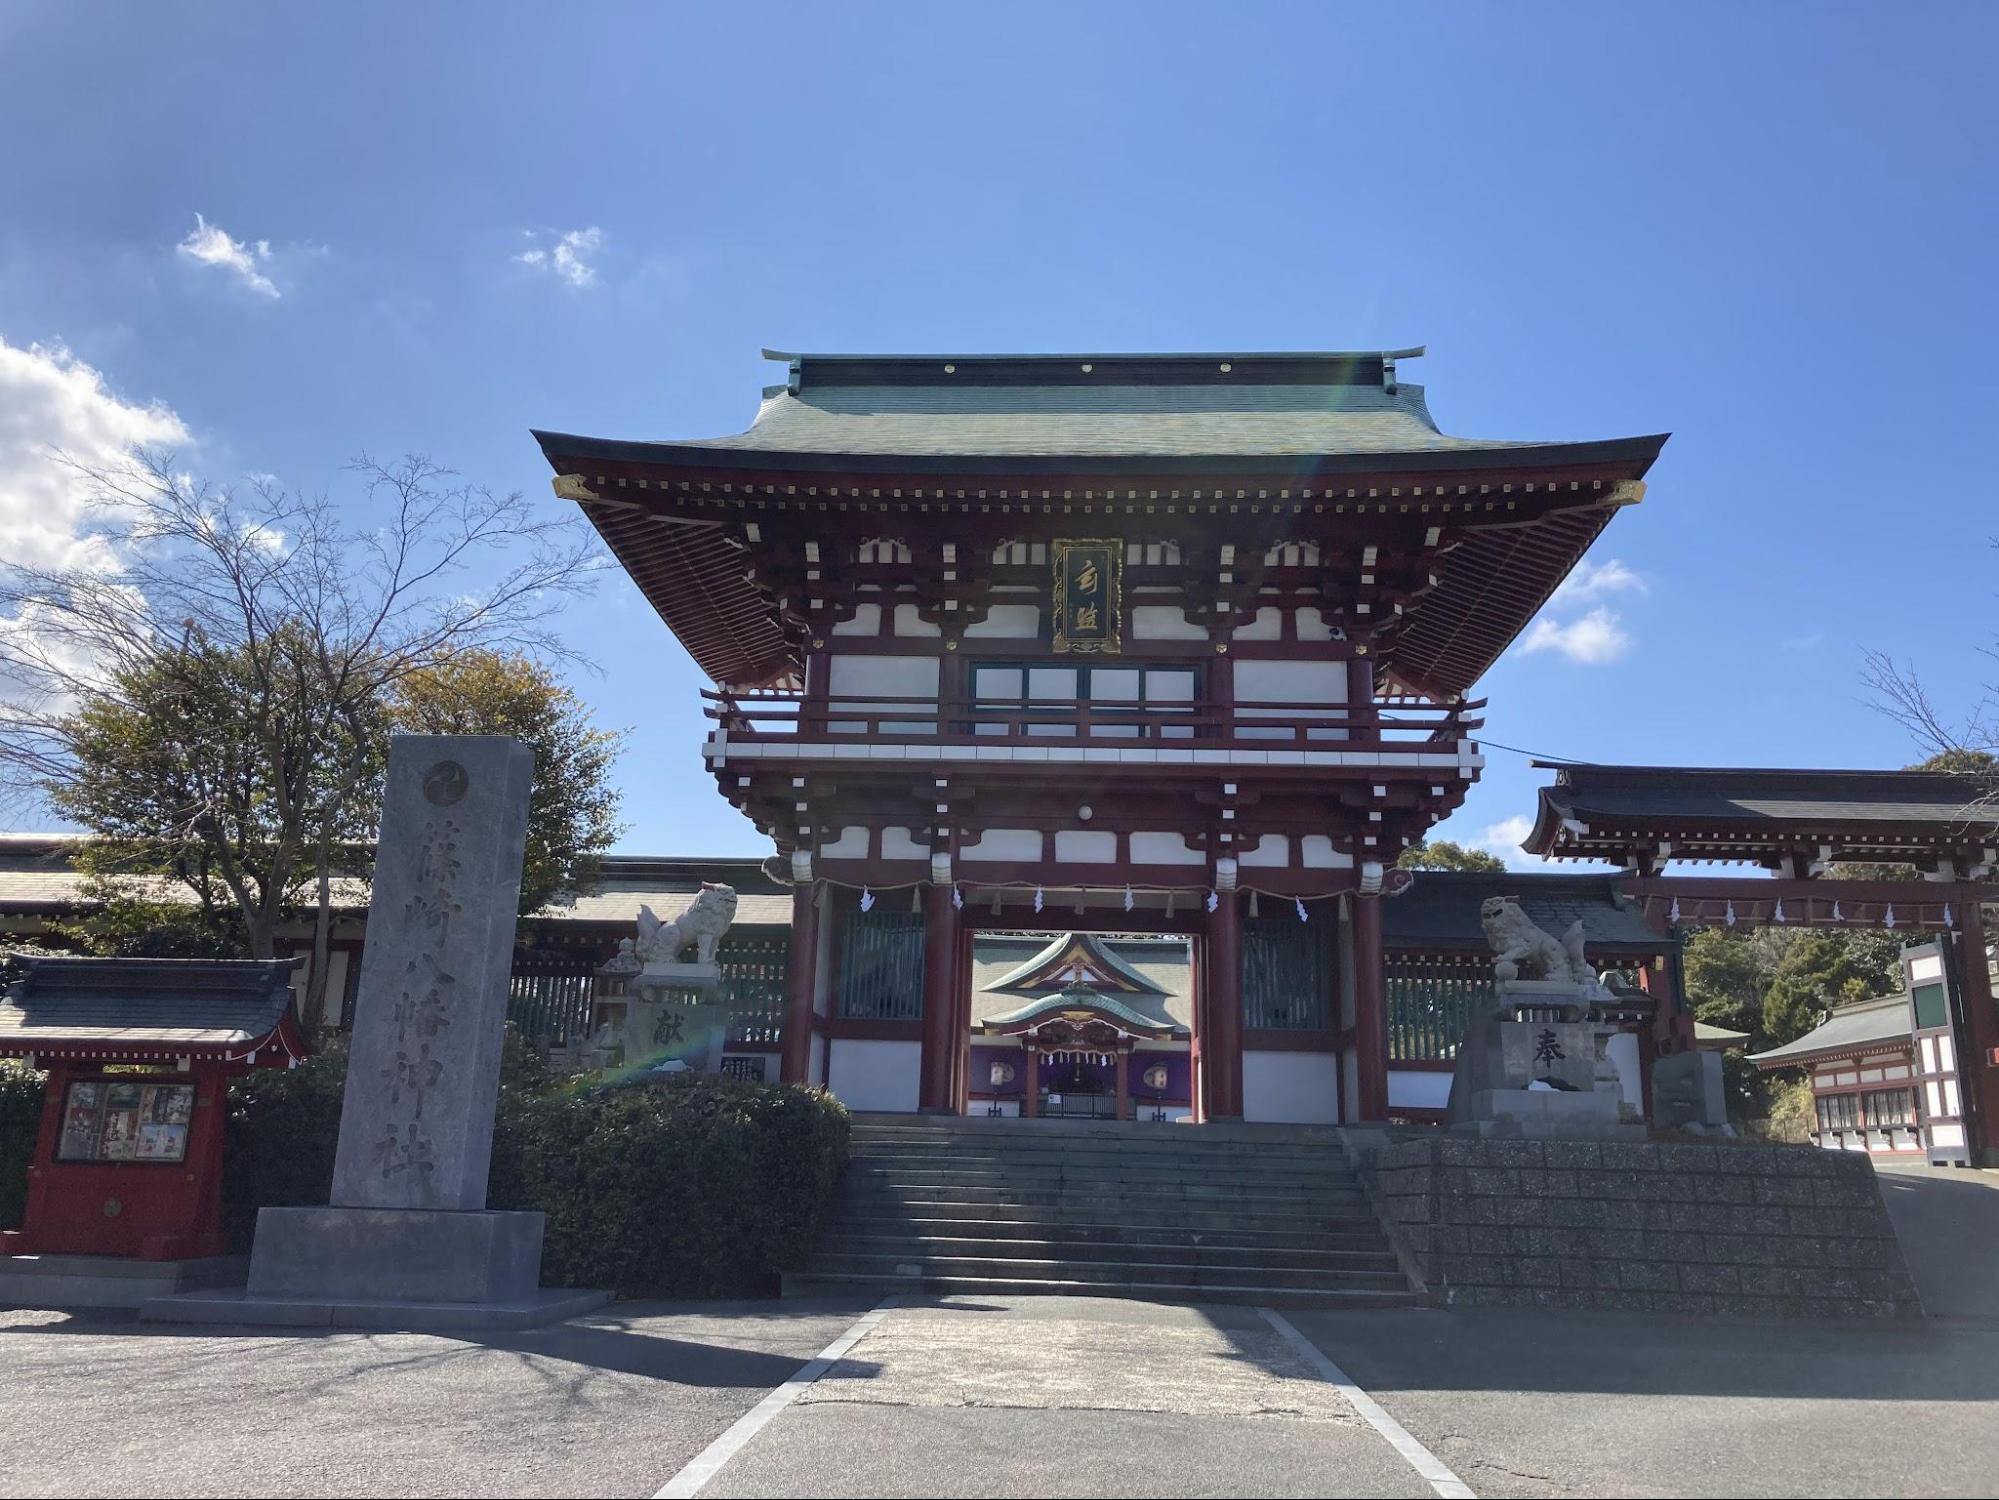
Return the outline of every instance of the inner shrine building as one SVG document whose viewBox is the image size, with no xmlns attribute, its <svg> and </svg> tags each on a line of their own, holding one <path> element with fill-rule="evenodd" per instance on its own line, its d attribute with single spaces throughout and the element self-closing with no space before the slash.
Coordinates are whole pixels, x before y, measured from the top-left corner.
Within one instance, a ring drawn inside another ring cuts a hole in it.
<svg viewBox="0 0 1999 1500">
<path fill-rule="evenodd" d="M 1196 1119 L 1376 1120 L 1436 1106 L 1435 1074 L 1391 1066 L 1382 908 L 1410 881 L 1397 856 L 1461 803 L 1480 770 L 1478 681 L 1623 507 L 1639 502 L 1663 435 L 1584 442 L 1482 441 L 1445 435 L 1401 370 L 1415 349 L 1362 353 L 903 357 L 787 355 L 747 432 L 703 441 L 627 441 L 537 432 L 559 495 L 577 503 L 712 682 L 705 761 L 720 791 L 770 838 L 793 895 L 781 1075 L 826 1085 L 856 1108 L 996 1112 L 1008 1080 L 1090 1065 L 1115 1069 L 1127 1096 L 1182 1086 Z M 1181 939 L 1184 1003 L 1128 956 L 1138 935 Z M 1001 934 L 1015 942 L 1006 985 L 974 948 Z"/>
</svg>

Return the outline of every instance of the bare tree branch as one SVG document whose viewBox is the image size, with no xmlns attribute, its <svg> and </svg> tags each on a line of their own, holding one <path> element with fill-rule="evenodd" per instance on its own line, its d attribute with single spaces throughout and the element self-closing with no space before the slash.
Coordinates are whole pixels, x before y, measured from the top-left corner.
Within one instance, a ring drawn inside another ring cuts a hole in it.
<svg viewBox="0 0 1999 1500">
<path fill-rule="evenodd" d="M 240 493 L 187 476 L 170 453 L 136 453 L 125 466 L 71 466 L 93 492 L 81 562 L 58 566 L 0 563 L 0 791 L 74 812 L 107 795 L 106 834 L 195 852 L 170 867 L 206 906 L 223 893 L 243 922 L 252 953 L 267 954 L 279 916 L 313 890 L 319 949 L 324 947 L 335 845 L 374 828 L 386 694 L 410 674 L 469 650 L 497 650 L 551 662 L 577 659 L 551 623 L 564 603 L 589 591 L 610 562 L 586 525 L 571 515 L 472 485 L 420 455 L 385 464 L 364 456 L 349 467 L 363 494 L 357 503 L 260 484 Z M 114 721 L 138 732 L 150 725 L 147 799 L 107 783 L 94 738 Z"/>
</svg>

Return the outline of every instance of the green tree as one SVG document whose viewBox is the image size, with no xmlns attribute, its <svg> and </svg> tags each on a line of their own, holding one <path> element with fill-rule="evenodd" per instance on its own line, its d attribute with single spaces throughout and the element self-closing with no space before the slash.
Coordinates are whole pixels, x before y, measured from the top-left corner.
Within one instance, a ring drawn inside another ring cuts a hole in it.
<svg viewBox="0 0 1999 1500">
<path fill-rule="evenodd" d="M 1763 995 L 1769 980 L 1769 965 L 1745 932 L 1726 927 L 1710 927 L 1697 930 L 1686 939 L 1683 959 L 1687 998 L 1697 1020 L 1727 1029 L 1756 1034 L 1760 1025 Z"/>
<path fill-rule="evenodd" d="M 1503 872 L 1507 868 L 1502 859 L 1486 851 L 1461 845 L 1447 840 L 1434 840 L 1415 844 L 1404 851 L 1398 860 L 1400 868 L 1415 870 L 1478 871 Z"/>
<path fill-rule="evenodd" d="M 1765 1046 L 1783 1045 L 1814 1028 L 1831 1008 L 1890 992 L 1896 986 L 1900 941 L 1891 934 L 1860 934 L 1842 931 L 1807 930 L 1798 934 L 1774 969 L 1763 998 L 1759 1041 Z"/>
<path fill-rule="evenodd" d="M 585 883 L 595 874 L 599 857 L 623 829 L 617 817 L 620 795 L 608 778 L 627 732 L 594 728 L 585 704 L 547 668 L 526 657 L 485 650 L 466 650 L 415 671 L 398 681 L 388 704 L 390 727 L 412 733 L 507 735 L 533 748 L 535 763 L 520 908 L 523 914 L 536 910 L 559 892 Z"/>
<path fill-rule="evenodd" d="M 344 848 L 367 823 L 376 800 L 387 700 L 404 677 L 469 649 L 504 650 L 561 660 L 567 653 L 550 624 L 563 599 L 588 590 L 607 561 L 584 524 L 464 483 L 424 459 L 356 464 L 363 493 L 340 502 L 263 485 L 244 496 L 188 480 L 167 455 L 140 455 L 121 468 L 83 471 L 96 490 L 89 544 L 55 567 L 0 560 L 0 746 L 0 786 L 38 794 L 103 839 L 102 864 L 186 885 L 207 920 L 229 911 L 253 957 L 272 956 L 277 922 L 302 897 L 314 912 L 312 986 L 305 1013 L 317 1014 L 323 997 L 335 879 Z"/>
</svg>

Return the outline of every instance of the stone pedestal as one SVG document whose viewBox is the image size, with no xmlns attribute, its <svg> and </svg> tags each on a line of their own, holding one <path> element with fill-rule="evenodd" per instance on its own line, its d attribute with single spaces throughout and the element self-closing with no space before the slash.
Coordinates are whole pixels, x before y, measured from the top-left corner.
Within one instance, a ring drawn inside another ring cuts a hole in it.
<svg viewBox="0 0 1999 1500">
<path fill-rule="evenodd" d="M 1499 1003 L 1493 1011 L 1472 1017 L 1458 1054 L 1447 1116 L 1452 1127 L 1495 1135 L 1560 1136 L 1644 1136 L 1643 1122 L 1628 1117 L 1615 1071 L 1604 1056 L 1604 1046 L 1616 1029 L 1589 1021 L 1590 1005 L 1603 995 L 1599 987 L 1570 981 L 1514 980 L 1498 984 Z M 1509 1019 L 1521 1011 L 1548 1017 L 1523 1021 Z"/>
<path fill-rule="evenodd" d="M 532 1301 L 538 1290 L 544 1219 L 540 1212 L 458 1211 L 293 1207 L 261 1210 L 247 1290 L 251 1297 L 515 1304 Z"/>
<path fill-rule="evenodd" d="M 1483 1136 L 1513 1136 L 1645 1140 L 1644 1124 L 1622 1120 L 1617 1094 L 1595 1090 L 1575 1092 L 1552 1089 L 1483 1089 L 1472 1096 L 1466 1127 Z"/>
</svg>

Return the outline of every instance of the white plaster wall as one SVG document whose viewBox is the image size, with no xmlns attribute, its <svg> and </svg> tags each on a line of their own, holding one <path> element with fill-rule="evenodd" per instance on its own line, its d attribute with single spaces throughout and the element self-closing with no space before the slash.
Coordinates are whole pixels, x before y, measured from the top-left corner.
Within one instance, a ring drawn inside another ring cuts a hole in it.
<svg viewBox="0 0 1999 1500">
<path fill-rule="evenodd" d="M 1331 838 L 1326 835 L 1312 834 L 1303 836 L 1300 840 L 1300 865 L 1305 868 L 1350 868 L 1353 862 L 1351 855 L 1334 847 Z"/>
<path fill-rule="evenodd" d="M 877 603 L 863 603 L 857 606 L 854 618 L 836 623 L 831 630 L 834 636 L 852 635 L 857 636 L 870 636 L 878 634 L 881 621 L 881 605 Z"/>
<path fill-rule="evenodd" d="M 1343 704 L 1346 700 L 1346 670 L 1343 661 L 1282 661 L 1238 660 L 1234 665 L 1234 692 L 1237 703 L 1292 702 Z"/>
<path fill-rule="evenodd" d="M 1202 625 L 1188 620 L 1183 609 L 1174 605 L 1134 605 L 1130 611 L 1133 638 L 1140 640 L 1205 640 L 1208 632 Z"/>
<path fill-rule="evenodd" d="M 959 844 L 958 858 L 968 861 L 1030 861 L 1040 859 L 1042 846 L 1041 833 L 1033 830 L 987 829 L 976 841 Z"/>
<path fill-rule="evenodd" d="M 1335 661 L 1236 661 L 1233 670 L 1238 723 L 1269 717 L 1308 721 L 1316 716 L 1308 709 L 1283 708 L 1261 709 L 1254 705 L 1265 702 L 1340 705 L 1346 701 L 1345 664 Z M 1345 740 L 1349 731 L 1334 722 L 1318 727 L 1307 723 L 1303 738 L 1314 741 Z M 1297 738 L 1294 724 L 1261 731 L 1249 726 L 1238 731 L 1246 738 L 1266 738 L 1290 741 Z"/>
<path fill-rule="evenodd" d="M 868 829 L 864 826 L 852 825 L 843 827 L 838 838 L 822 846 L 819 852 L 820 858 L 866 858 L 869 852 Z"/>
<path fill-rule="evenodd" d="M 918 1107 L 921 1042 L 915 1041 L 832 1038 L 827 1086 L 849 1109 L 867 1111 L 914 1112 Z"/>
<path fill-rule="evenodd" d="M 921 619 L 916 604 L 902 603 L 895 606 L 893 621 L 893 633 L 899 637 L 926 638 L 942 636 L 942 629 L 938 623 Z"/>
<path fill-rule="evenodd" d="M 1637 1035 L 1632 1032 L 1620 1032 L 1610 1038 L 1606 1046 L 1606 1056 L 1616 1069 L 1623 1100 L 1642 1111 L 1644 1107 Z M 1718 1054 L 1707 1054 L 1715 1057 L 1719 1061 Z"/>
<path fill-rule="evenodd" d="M 322 1002 L 321 1024 L 337 1029 L 341 1020 L 351 956 L 348 950 L 334 949 L 328 953 L 327 981 Z"/>
<path fill-rule="evenodd" d="M 1387 1075 L 1388 1100 L 1391 1108 L 1426 1109 L 1444 1109 L 1448 1104 L 1453 1074 L 1447 1072 L 1423 1070 L 1398 1070 L 1391 1067 Z"/>
<path fill-rule="evenodd" d="M 1288 867 L 1290 856 L 1290 841 L 1287 835 L 1266 833 L 1262 835 L 1254 848 L 1246 850 L 1238 856 L 1241 867 Z"/>
<path fill-rule="evenodd" d="M 1243 1056 L 1244 1119 L 1251 1121 L 1290 1123 L 1339 1123 L 1339 1055 L 1327 1052 L 1245 1050 Z"/>
<path fill-rule="evenodd" d="M 830 698 L 909 697 L 923 696 L 935 699 L 938 690 L 939 662 L 934 656 L 912 656 L 835 654 L 828 657 L 828 692 Z"/>
<path fill-rule="evenodd" d="M 935 657 L 851 655 L 834 655 L 828 658 L 829 707 L 834 711 L 897 715 L 880 723 L 885 732 L 907 735 L 927 735 L 936 733 L 935 703 L 939 684 L 939 663 Z M 833 733 L 864 733 L 870 728 L 866 720 L 834 721 L 828 725 Z M 875 699 L 912 698 L 928 701 L 914 704 L 881 703 Z"/>
<path fill-rule="evenodd" d="M 1168 865 L 1205 865 L 1205 854 L 1189 845 L 1182 834 L 1175 832 L 1135 832 L 1130 835 L 1131 860 L 1135 864 Z"/>
<path fill-rule="evenodd" d="M 1324 619 L 1321 611 L 1318 607 L 1305 606 L 1295 610 L 1295 626 L 1297 637 L 1302 641 L 1329 641 L 1335 638 L 1336 632 Z"/>
<path fill-rule="evenodd" d="M 1114 863 L 1116 859 L 1116 834 L 1105 831 L 1060 830 L 1055 833 L 1055 858 L 1057 862 L 1078 863 Z"/>
<path fill-rule="evenodd" d="M 890 826 L 883 829 L 882 838 L 882 858 L 887 859 L 912 859 L 927 858 L 929 854 L 929 844 L 912 838 L 910 828 Z"/>
<path fill-rule="evenodd" d="M 1282 639 L 1282 610 L 1276 607 L 1259 607 L 1252 622 L 1234 628 L 1233 639 L 1240 641 L 1268 641 Z"/>
<path fill-rule="evenodd" d="M 969 625 L 964 632 L 965 638 L 1033 639 L 1039 632 L 1040 608 L 1032 604 L 993 604 L 986 619 Z"/>
</svg>

